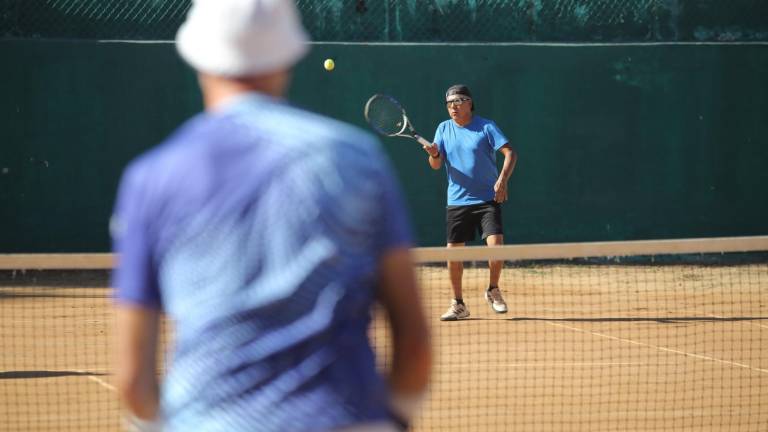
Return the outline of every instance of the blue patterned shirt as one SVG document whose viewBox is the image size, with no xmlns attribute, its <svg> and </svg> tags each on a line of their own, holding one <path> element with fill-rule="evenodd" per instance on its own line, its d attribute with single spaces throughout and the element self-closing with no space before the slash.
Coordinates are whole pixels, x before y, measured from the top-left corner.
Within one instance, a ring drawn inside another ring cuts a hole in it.
<svg viewBox="0 0 768 432">
<path fill-rule="evenodd" d="M 410 228 L 399 189 L 385 156 L 372 136 L 346 124 L 306 112 L 262 95 L 248 94 L 219 112 L 199 115 L 182 126 L 167 141 L 130 164 L 121 180 L 114 218 L 114 246 L 121 259 L 112 280 L 117 302 L 163 309 L 175 324 L 175 346 L 168 374 L 163 381 L 161 409 L 169 431 L 253 431 L 326 430 L 356 423 L 385 420 L 388 396 L 385 384 L 377 373 L 367 335 L 380 258 L 391 249 L 411 246 Z"/>
</svg>

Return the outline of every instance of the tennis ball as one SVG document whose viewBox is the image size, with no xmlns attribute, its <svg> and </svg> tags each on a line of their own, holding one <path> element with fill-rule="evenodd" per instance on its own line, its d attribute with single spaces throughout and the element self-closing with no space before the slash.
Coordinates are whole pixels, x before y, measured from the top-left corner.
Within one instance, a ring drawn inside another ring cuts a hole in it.
<svg viewBox="0 0 768 432">
<path fill-rule="evenodd" d="M 335 68 L 335 64 L 334 60 L 329 58 L 324 61 L 324 67 L 327 71 L 331 71 Z"/>
</svg>

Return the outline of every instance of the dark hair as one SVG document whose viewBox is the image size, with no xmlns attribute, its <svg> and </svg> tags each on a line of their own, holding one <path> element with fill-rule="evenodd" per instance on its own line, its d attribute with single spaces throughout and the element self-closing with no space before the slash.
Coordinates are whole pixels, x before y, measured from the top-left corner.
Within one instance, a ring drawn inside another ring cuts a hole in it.
<svg viewBox="0 0 768 432">
<path fill-rule="evenodd" d="M 448 88 L 445 95 L 446 99 L 450 96 L 457 94 L 466 96 L 472 99 L 472 94 L 467 86 L 462 84 L 456 84 Z M 472 101 L 472 106 L 471 110 L 474 111 L 475 107 L 474 99 Z"/>
</svg>

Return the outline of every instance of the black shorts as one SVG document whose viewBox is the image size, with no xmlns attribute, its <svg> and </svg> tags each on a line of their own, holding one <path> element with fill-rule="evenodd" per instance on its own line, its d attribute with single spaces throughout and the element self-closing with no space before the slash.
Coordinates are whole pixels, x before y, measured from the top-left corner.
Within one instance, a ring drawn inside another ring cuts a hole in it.
<svg viewBox="0 0 768 432">
<path fill-rule="evenodd" d="M 476 231 L 481 233 L 481 238 L 484 239 L 491 235 L 503 234 L 501 207 L 499 203 L 493 201 L 485 203 L 461 206 L 448 206 L 446 212 L 446 230 L 448 243 L 463 243 L 474 240 Z"/>
</svg>

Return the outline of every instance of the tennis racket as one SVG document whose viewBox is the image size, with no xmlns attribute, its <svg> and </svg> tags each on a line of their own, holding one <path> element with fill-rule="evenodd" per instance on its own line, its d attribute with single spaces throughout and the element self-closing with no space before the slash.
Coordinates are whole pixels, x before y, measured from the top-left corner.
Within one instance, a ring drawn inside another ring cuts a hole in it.
<svg viewBox="0 0 768 432">
<path fill-rule="evenodd" d="M 390 96 L 381 94 L 375 94 L 365 103 L 364 114 L 366 120 L 373 129 L 384 136 L 399 136 L 413 139 L 423 146 L 427 146 L 432 147 L 433 144 L 416 133 L 409 120 L 404 109 L 397 100 Z"/>
</svg>

